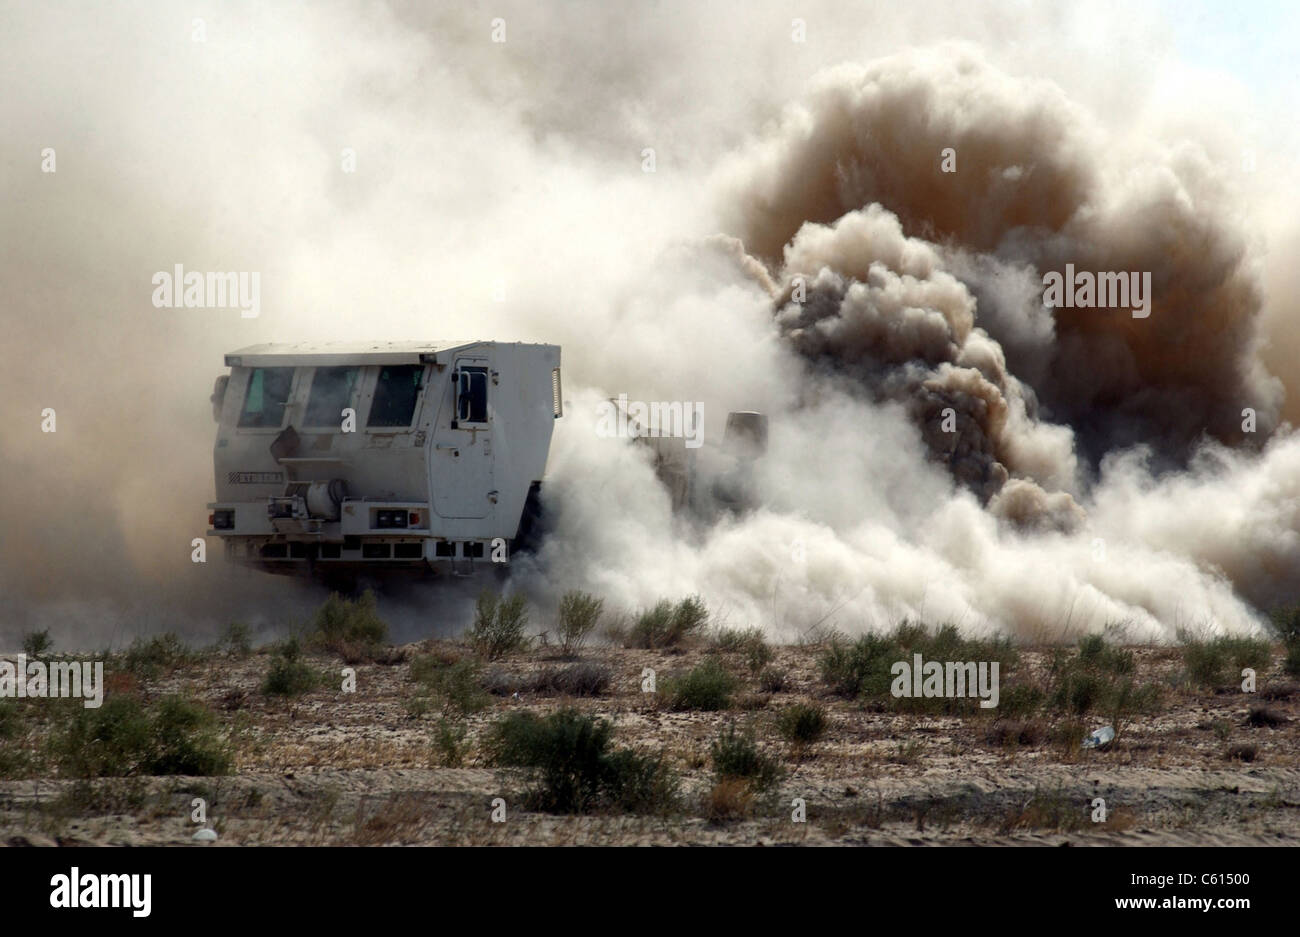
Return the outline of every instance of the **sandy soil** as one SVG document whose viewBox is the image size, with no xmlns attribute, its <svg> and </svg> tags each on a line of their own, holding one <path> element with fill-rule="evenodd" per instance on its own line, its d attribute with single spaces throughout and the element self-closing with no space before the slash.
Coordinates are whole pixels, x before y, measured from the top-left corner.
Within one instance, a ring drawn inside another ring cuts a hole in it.
<svg viewBox="0 0 1300 937">
<path fill-rule="evenodd" d="M 1268 702 L 1288 722 L 1272 727 L 1250 725 L 1247 709 L 1259 696 L 1192 690 L 1176 684 L 1182 663 L 1176 648 L 1135 648 L 1142 676 L 1170 684 L 1160 715 L 1137 718 L 1106 751 L 1052 740 L 1052 726 L 1065 720 L 1044 712 L 1039 721 L 1046 734 L 1034 743 L 1008 748 L 990 738 L 995 716 L 900 715 L 829 695 L 818 678 L 817 647 L 777 647 L 774 665 L 789 674 L 786 692 L 762 694 L 739 654 L 721 655 L 747 685 L 731 709 L 723 712 L 670 712 L 657 696 L 640 691 L 644 667 L 663 676 L 698 663 L 708 647 L 665 652 L 591 647 L 581 657 L 611 669 L 612 687 L 600 698 L 568 699 L 529 693 L 493 697 L 486 709 L 467 718 L 469 749 L 462 767 L 445 767 L 433 742 L 437 712 L 413 712 L 409 659 L 418 653 L 465 654 L 451 641 L 404 647 L 407 662 L 356 664 L 357 692 L 340 692 L 342 660 L 318 653 L 310 662 L 337 677 L 332 685 L 293 699 L 265 696 L 258 690 L 270 660 L 265 651 L 240 659 L 211 655 L 142 687 L 147 695 L 188 692 L 211 706 L 236 745 L 236 770 L 225 777 L 124 779 L 97 782 L 95 797 L 77 799 L 73 781 L 50 777 L 0 781 L 0 842 L 12 844 L 190 844 L 197 826 L 190 818 L 192 798 L 203 797 L 220 846 L 251 844 L 797 844 L 1300 845 L 1300 692 Z M 519 777 L 487 766 L 478 742 L 491 722 L 512 709 L 549 712 L 565 705 L 613 719 L 616 744 L 650 752 L 664 750 L 683 780 L 683 808 L 663 816 L 554 816 L 523 809 Z M 763 749 L 781 759 L 789 772 L 775 793 L 755 800 L 748 816 L 725 821 L 709 820 L 710 743 L 727 722 L 754 729 Z M 824 738 L 798 751 L 778 735 L 774 717 L 784 707 L 799 701 L 825 705 L 830 722 Z M 500 674 L 520 675 L 565 664 L 542 647 L 496 663 Z M 1022 650 L 1022 669 L 1045 667 L 1046 650 Z M 1248 763 L 1225 756 L 1233 745 L 1255 745 L 1255 759 Z M 506 822 L 492 822 L 492 800 L 506 800 Z M 1106 802 L 1106 822 L 1091 821 L 1092 800 Z M 1271 679 L 1261 673 L 1260 686 L 1281 684 L 1275 655 Z M 806 823 L 793 820 L 795 798 L 806 804 Z M 1084 718 L 1088 730 L 1103 720 Z"/>
</svg>

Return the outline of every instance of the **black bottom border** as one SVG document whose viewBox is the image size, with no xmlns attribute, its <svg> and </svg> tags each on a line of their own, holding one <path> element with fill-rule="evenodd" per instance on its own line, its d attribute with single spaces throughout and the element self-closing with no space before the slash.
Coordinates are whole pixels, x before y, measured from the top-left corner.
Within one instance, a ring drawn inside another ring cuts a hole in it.
<svg viewBox="0 0 1300 937">
<path fill-rule="evenodd" d="M 127 926 L 246 923 L 273 918 L 296 924 L 374 923 L 378 914 L 413 915 L 435 927 L 466 914 L 483 926 L 537 925 L 558 914 L 571 926 L 603 927 L 662 914 L 661 927 L 695 927 L 712 920 L 735 926 L 754 924 L 768 928 L 783 910 L 809 921 L 808 914 L 850 913 L 866 927 L 879 915 L 918 916 L 927 923 L 997 921 L 1002 914 L 1041 915 L 1044 924 L 1139 916 L 1149 922 L 1174 915 L 1180 927 L 1193 916 L 1215 927 L 1231 926 L 1246 916 L 1291 904 L 1278 900 L 1288 855 L 1274 848 L 1076 847 L 806 848 L 768 847 L 602 848 L 598 847 L 436 848 L 213 847 L 112 849 L 75 847 L 56 849 L 0 848 L 0 870 L 8 922 L 37 917 L 77 924 L 111 920 Z M 80 884 L 97 875 L 149 875 L 149 915 L 139 918 L 128 908 L 55 908 L 50 901 L 62 884 L 68 893 L 74 866 Z M 1131 899 L 1154 899 L 1154 907 L 1120 906 Z"/>
</svg>

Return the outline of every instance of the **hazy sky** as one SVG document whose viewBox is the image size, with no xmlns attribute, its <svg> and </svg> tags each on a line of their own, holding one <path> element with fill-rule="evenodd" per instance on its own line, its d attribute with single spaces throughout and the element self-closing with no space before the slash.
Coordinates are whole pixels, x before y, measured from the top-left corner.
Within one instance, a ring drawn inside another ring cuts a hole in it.
<svg viewBox="0 0 1300 937">
<path fill-rule="evenodd" d="M 1172 27 L 1176 51 L 1189 63 L 1202 68 L 1224 72 L 1247 86 L 1265 108 L 1295 106 L 1300 85 L 1300 61 L 1296 55 L 1296 41 L 1300 36 L 1300 6 L 1288 0 L 1249 0 L 1239 3 L 1222 0 L 1163 0 L 1159 5 L 1163 15 Z"/>
</svg>

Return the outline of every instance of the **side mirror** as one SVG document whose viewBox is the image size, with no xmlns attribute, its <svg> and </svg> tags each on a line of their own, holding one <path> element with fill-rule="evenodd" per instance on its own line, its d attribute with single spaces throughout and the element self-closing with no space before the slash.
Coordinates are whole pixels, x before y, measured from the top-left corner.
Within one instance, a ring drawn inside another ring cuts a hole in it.
<svg viewBox="0 0 1300 937">
<path fill-rule="evenodd" d="M 223 375 L 216 378 L 213 393 L 210 398 L 213 409 L 213 420 L 219 423 L 226 393 L 229 382 L 229 375 Z"/>
</svg>

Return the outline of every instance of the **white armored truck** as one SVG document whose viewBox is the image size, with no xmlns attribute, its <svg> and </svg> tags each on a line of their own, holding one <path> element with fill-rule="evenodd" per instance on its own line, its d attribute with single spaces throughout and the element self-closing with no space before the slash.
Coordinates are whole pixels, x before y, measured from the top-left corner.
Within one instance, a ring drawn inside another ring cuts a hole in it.
<svg viewBox="0 0 1300 937">
<path fill-rule="evenodd" d="M 464 572 L 477 563 L 501 562 L 530 538 L 538 513 L 538 499 L 555 420 L 561 416 L 560 347 L 551 345 L 475 341 L 471 342 L 253 346 L 225 355 L 231 374 L 217 378 L 212 400 L 218 430 L 214 453 L 217 498 L 209 506 L 209 536 L 223 538 L 228 560 L 273 572 L 313 574 L 328 581 L 354 584 L 358 576 L 403 571 Z"/>
</svg>

